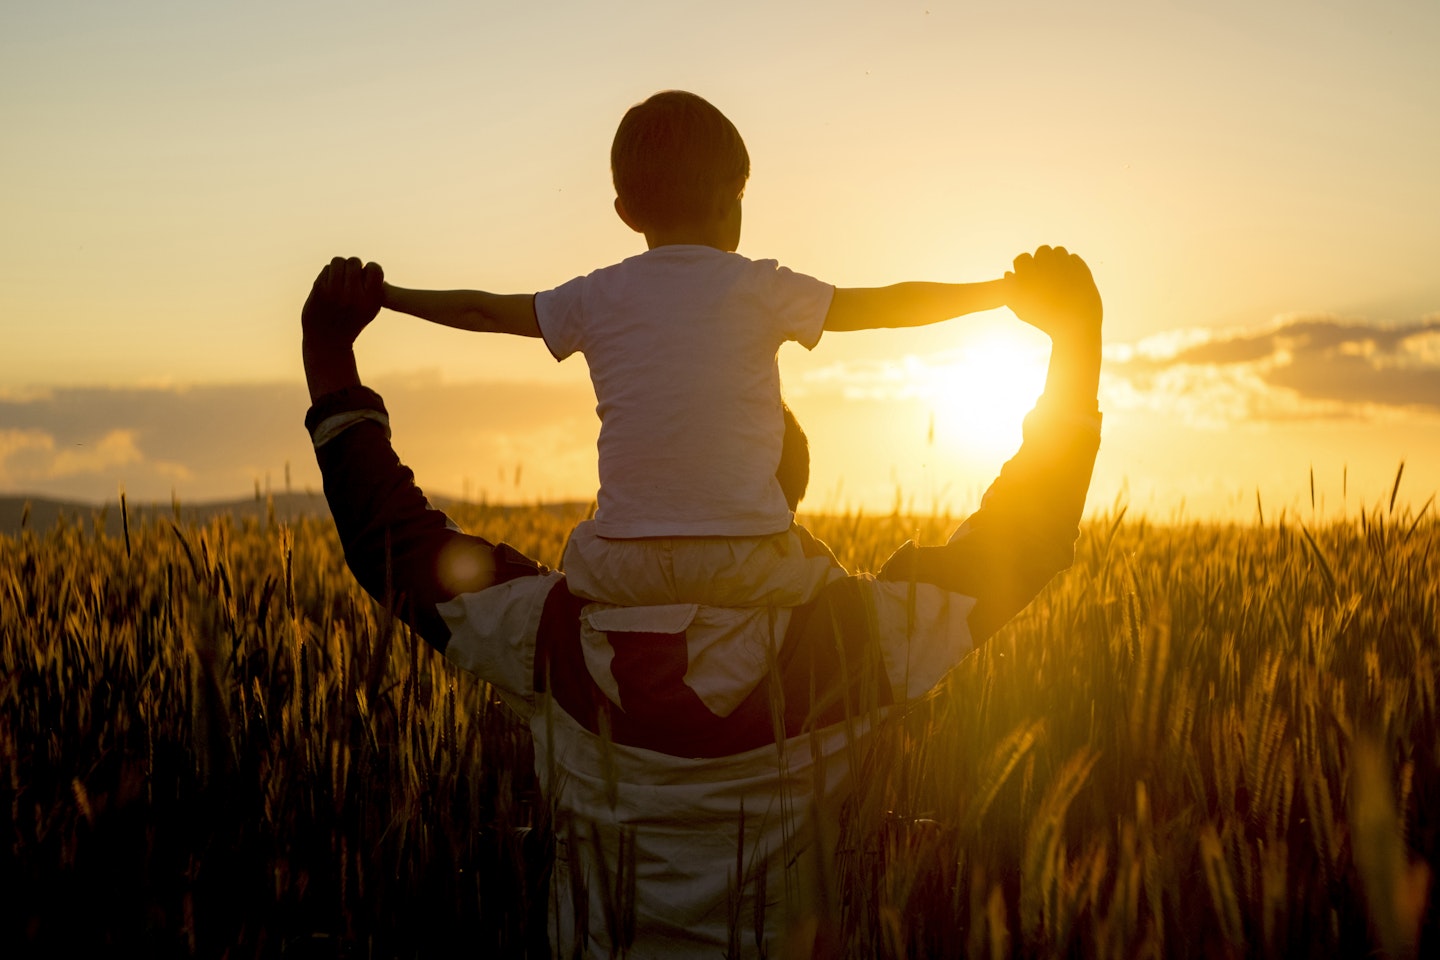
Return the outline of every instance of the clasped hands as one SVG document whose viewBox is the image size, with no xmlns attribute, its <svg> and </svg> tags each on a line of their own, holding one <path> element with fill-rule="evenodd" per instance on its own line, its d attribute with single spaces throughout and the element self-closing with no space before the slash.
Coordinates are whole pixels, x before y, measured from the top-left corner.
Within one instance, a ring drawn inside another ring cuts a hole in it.
<svg viewBox="0 0 1440 960">
<path fill-rule="evenodd" d="M 307 350 L 349 349 L 362 331 L 376 316 L 381 306 L 384 282 L 383 271 L 378 263 L 363 264 L 358 258 L 335 257 L 320 272 L 302 309 L 301 319 L 303 340 Z"/>
<path fill-rule="evenodd" d="M 1015 259 L 1013 271 L 1005 274 L 1007 286 L 1006 302 L 1016 316 L 1050 336 L 1052 340 L 1081 341 L 1099 338 L 1103 312 L 1101 299 L 1090 270 L 1083 260 L 1062 247 L 1041 246 L 1032 254 L 1023 254 Z"/>
</svg>

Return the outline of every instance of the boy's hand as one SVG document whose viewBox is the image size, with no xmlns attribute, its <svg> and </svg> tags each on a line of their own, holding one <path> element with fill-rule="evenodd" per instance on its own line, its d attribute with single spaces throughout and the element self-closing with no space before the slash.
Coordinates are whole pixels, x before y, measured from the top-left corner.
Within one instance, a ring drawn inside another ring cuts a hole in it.
<svg viewBox="0 0 1440 960">
<path fill-rule="evenodd" d="M 302 333 L 307 349 L 350 348 L 360 333 L 377 314 L 381 306 L 383 283 L 383 269 L 376 263 L 363 264 L 357 257 L 347 259 L 336 257 L 320 271 L 302 310 Z"/>
<path fill-rule="evenodd" d="M 1042 246 L 1033 254 L 1023 254 L 1015 259 L 1013 273 L 1006 273 L 1005 280 L 1008 285 L 1007 304 L 1018 317 L 1055 339 L 1099 340 L 1103 313 L 1102 303 L 1089 268 L 1079 256 L 1071 254 L 1063 247 Z"/>
</svg>

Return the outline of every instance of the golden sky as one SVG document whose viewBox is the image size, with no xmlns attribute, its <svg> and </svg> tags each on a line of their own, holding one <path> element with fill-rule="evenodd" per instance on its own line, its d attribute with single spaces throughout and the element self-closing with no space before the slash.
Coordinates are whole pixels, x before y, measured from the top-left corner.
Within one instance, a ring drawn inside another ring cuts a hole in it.
<svg viewBox="0 0 1440 960">
<path fill-rule="evenodd" d="M 237 495 L 291 461 L 298 482 L 315 478 L 298 425 L 305 401 L 255 405 L 255 386 L 299 383 L 297 309 L 318 266 L 334 252 L 379 260 L 397 284 L 523 292 L 546 288 L 643 248 L 611 212 L 607 146 L 624 108 L 660 88 L 688 88 L 710 99 L 738 124 L 753 157 L 741 250 L 845 286 L 997 277 L 1019 251 L 1062 242 L 1090 261 L 1107 303 L 1106 433 L 1091 508 L 1122 499 L 1159 516 L 1253 514 L 1255 488 L 1276 504 L 1309 504 L 1309 468 L 1331 508 L 1380 499 L 1403 458 L 1406 494 L 1418 505 L 1440 486 L 1440 205 L 1440 7 L 1432 3 L 679 3 L 60 3 L 8 5 L 0 30 L 0 490 L 106 498 L 123 482 L 138 497 Z M 1018 437 L 1018 417 L 1038 387 L 1045 342 L 1000 311 L 919 331 L 828 335 L 812 353 L 787 346 L 781 375 L 816 449 L 811 509 L 893 505 L 969 507 Z M 556 365 L 536 342 L 455 333 L 385 314 L 360 343 L 361 370 L 401 395 L 396 440 L 431 488 L 511 499 L 592 493 L 594 416 L 582 360 Z M 449 403 L 500 382 L 555 400 L 544 420 Z M 204 435 L 244 437 L 244 450 L 218 448 Z"/>
</svg>

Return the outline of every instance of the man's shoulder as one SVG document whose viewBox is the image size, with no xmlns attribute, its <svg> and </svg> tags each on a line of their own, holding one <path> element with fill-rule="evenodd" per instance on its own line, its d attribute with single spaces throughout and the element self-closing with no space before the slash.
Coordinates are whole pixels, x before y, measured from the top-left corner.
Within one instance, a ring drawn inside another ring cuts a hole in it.
<svg viewBox="0 0 1440 960">
<path fill-rule="evenodd" d="M 459 594 L 435 607 L 451 632 L 444 654 L 454 665 L 482 677 L 507 692 L 525 699 L 533 697 L 535 672 L 538 656 L 546 648 L 549 638 L 574 630 L 580 607 L 566 586 L 563 574 L 537 565 L 476 592 Z"/>
</svg>

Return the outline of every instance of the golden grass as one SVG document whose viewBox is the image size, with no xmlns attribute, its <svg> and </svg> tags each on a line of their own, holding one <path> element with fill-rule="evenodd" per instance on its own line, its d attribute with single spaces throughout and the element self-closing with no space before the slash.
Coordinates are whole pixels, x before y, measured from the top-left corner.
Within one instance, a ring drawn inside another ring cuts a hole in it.
<svg viewBox="0 0 1440 960">
<path fill-rule="evenodd" d="M 1440 654 L 1440 523 L 1382 507 L 1339 524 L 1157 525 L 1116 514 L 1086 525 L 1076 565 L 930 697 L 881 729 L 844 827 L 841 884 L 849 956 L 1009 956 L 1414 955 L 1440 938 L 1432 879 L 1440 845 L 1440 734 L 1436 704 Z M 516 954 L 541 943 L 549 827 L 536 795 L 527 733 L 479 682 L 457 674 L 356 588 L 328 522 L 181 525 L 151 518 L 109 538 L 84 521 L 0 541 L 0 873 L 12 887 L 1 908 L 0 944 L 53 954 L 66 946 L 165 954 L 427 955 L 458 941 L 486 955 Z M 849 516 L 809 521 L 852 569 L 875 569 L 906 536 L 937 543 L 953 520 Z M 457 518 L 475 533 L 508 541 L 553 565 L 576 515 L 467 507 Z"/>
</svg>

